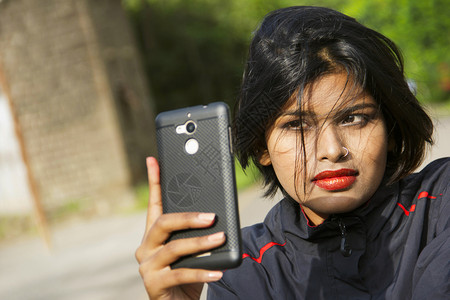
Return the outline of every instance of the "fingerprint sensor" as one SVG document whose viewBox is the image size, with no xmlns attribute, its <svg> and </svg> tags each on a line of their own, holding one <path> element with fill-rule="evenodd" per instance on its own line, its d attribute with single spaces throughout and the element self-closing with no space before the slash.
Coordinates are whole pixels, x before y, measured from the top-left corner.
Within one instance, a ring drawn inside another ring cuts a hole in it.
<svg viewBox="0 0 450 300">
<path fill-rule="evenodd" d="M 197 140 L 195 139 L 190 139 L 186 141 L 185 146 L 185 150 L 187 153 L 192 155 L 193 154 L 197 153 L 198 149 L 199 149 L 199 145 Z"/>
</svg>

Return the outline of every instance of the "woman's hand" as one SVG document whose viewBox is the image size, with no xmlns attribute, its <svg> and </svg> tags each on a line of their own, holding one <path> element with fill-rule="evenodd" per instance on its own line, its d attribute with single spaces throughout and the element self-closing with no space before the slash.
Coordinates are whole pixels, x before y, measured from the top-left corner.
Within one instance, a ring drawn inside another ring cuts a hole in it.
<svg viewBox="0 0 450 300">
<path fill-rule="evenodd" d="M 188 268 L 171 269 L 169 265 L 183 256 L 196 253 L 218 247 L 225 242 L 225 236 L 223 232 L 216 233 L 208 236 L 176 240 L 165 243 L 173 231 L 194 228 L 203 228 L 211 226 L 214 222 L 215 214 L 211 213 L 183 213 L 163 214 L 162 209 L 159 167 L 155 158 L 149 157 L 147 161 L 149 188 L 150 195 L 145 233 L 142 243 L 136 252 L 136 257 L 140 265 L 139 270 L 148 294 L 151 299 L 199 299 L 204 283 L 216 281 L 222 277 L 222 272 Z"/>
</svg>

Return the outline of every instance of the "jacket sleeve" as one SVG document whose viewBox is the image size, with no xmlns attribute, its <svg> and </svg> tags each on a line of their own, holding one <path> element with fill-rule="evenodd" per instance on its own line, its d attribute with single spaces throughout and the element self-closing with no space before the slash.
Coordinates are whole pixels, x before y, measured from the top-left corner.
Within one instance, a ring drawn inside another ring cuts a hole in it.
<svg viewBox="0 0 450 300">
<path fill-rule="evenodd" d="M 218 282 L 208 284 L 207 297 L 208 300 L 217 299 L 239 299 L 239 298 L 222 280 Z"/>
<path fill-rule="evenodd" d="M 437 237 L 422 251 L 414 273 L 413 284 L 413 295 L 412 299 L 450 299 L 450 228 L 447 228 L 444 232 Z"/>
<path fill-rule="evenodd" d="M 220 281 L 211 283 L 208 284 L 207 300 L 218 299 L 272 299 L 271 292 L 269 287 L 270 285 L 266 280 L 266 276 L 264 272 L 264 268 L 259 264 L 255 263 L 249 259 L 245 259 L 239 268 L 230 270 L 226 270 L 223 277 Z"/>
<path fill-rule="evenodd" d="M 449 181 L 450 175 L 448 172 L 443 174 L 443 178 L 446 183 L 446 187 L 441 196 L 441 204 L 437 218 L 435 236 L 424 248 L 420 254 L 414 270 L 413 281 L 412 299 L 450 299 L 450 211 L 450 194 Z"/>
</svg>

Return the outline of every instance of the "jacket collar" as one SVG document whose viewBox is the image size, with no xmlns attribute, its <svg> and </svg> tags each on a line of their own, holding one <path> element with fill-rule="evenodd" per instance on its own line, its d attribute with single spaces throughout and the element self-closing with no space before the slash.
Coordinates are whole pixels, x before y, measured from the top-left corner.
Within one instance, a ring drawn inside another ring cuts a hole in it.
<svg viewBox="0 0 450 300">
<path fill-rule="evenodd" d="M 382 184 L 368 202 L 353 211 L 348 213 L 332 215 L 321 224 L 316 226 L 311 226 L 308 219 L 297 202 L 290 197 L 285 197 L 267 216 L 265 222 L 273 232 L 274 235 L 283 238 L 278 242 L 283 242 L 286 234 L 291 234 L 299 237 L 303 239 L 314 240 L 312 239 L 329 237 L 339 235 L 339 222 L 344 222 L 346 227 L 348 228 L 357 223 L 363 223 L 367 230 L 367 234 L 369 238 L 377 235 L 388 221 L 396 206 L 398 195 L 399 184 L 395 183 L 391 185 Z M 281 232 L 276 231 L 281 230 Z"/>
</svg>

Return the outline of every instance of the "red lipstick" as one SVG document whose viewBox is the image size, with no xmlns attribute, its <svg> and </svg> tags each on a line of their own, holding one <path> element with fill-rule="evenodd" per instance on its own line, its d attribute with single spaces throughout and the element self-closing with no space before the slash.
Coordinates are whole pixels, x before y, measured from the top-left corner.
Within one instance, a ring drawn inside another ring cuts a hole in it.
<svg viewBox="0 0 450 300">
<path fill-rule="evenodd" d="M 330 170 L 324 171 L 318 174 L 314 177 L 313 182 L 315 184 L 319 187 L 326 190 L 333 191 L 341 190 L 349 187 L 356 181 L 357 171 L 352 169 L 340 169 L 338 170 Z"/>
</svg>

